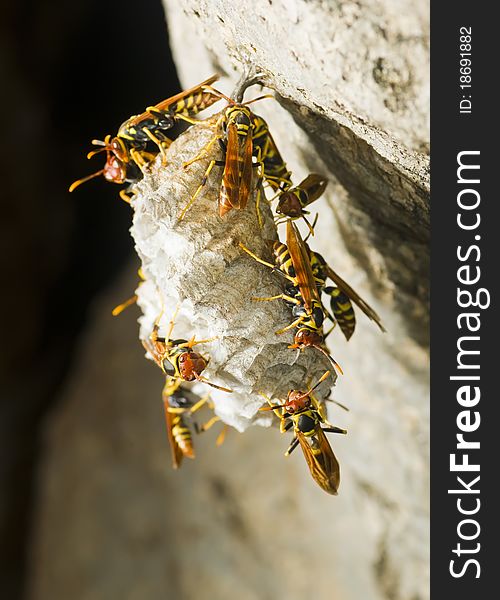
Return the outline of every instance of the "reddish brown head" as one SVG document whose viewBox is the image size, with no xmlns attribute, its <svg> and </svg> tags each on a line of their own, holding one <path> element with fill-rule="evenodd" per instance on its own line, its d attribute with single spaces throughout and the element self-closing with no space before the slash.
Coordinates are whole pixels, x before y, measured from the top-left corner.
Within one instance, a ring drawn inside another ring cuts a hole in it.
<svg viewBox="0 0 500 600">
<path fill-rule="evenodd" d="M 299 390 L 290 390 L 287 397 L 284 407 L 288 413 L 292 414 L 308 408 L 311 404 L 311 399 L 307 392 L 305 393 Z"/>
<path fill-rule="evenodd" d="M 287 216 L 290 218 L 297 218 L 302 216 L 303 210 L 301 204 L 297 195 L 293 191 L 289 191 L 284 193 L 280 196 L 276 210 L 277 214 L 282 214 Z"/>
<path fill-rule="evenodd" d="M 112 153 L 108 151 L 106 162 L 104 167 L 103 174 L 106 180 L 110 182 L 120 184 L 125 182 L 127 174 L 126 167 L 124 163 L 120 160 Z"/>
<path fill-rule="evenodd" d="M 186 381 L 192 381 L 198 378 L 207 366 L 207 360 L 200 354 L 190 351 L 192 352 L 183 352 L 178 359 L 178 368 L 180 377 Z"/>
<path fill-rule="evenodd" d="M 127 150 L 123 141 L 116 137 L 112 139 L 110 135 L 107 135 L 104 141 L 98 140 L 93 140 L 92 143 L 101 147 L 97 150 L 94 150 L 88 153 L 87 158 L 89 159 L 102 152 L 106 152 L 106 162 L 104 168 L 90 175 L 76 181 L 70 186 L 69 191 L 71 192 L 83 183 L 99 176 L 103 175 L 107 181 L 114 183 L 120 184 L 125 182 L 127 177 L 127 163 L 129 159 Z"/>
<path fill-rule="evenodd" d="M 325 355 L 335 368 L 342 374 L 343 374 L 342 368 L 340 366 L 327 351 L 324 346 L 324 341 L 323 336 L 316 331 L 305 327 L 302 327 L 296 333 L 294 339 L 294 344 L 289 345 L 289 348 L 296 348 L 302 350 L 307 347 L 311 347 L 315 348 Z"/>
<path fill-rule="evenodd" d="M 291 347 L 295 348 L 316 347 L 321 346 L 323 342 L 323 337 L 317 332 L 308 328 L 300 328 L 296 333 L 294 339 L 294 343 Z"/>
</svg>

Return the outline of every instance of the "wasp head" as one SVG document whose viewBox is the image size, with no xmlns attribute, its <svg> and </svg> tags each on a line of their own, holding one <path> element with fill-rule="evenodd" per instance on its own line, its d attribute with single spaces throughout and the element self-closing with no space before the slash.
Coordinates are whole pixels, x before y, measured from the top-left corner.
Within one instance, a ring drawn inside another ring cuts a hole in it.
<svg viewBox="0 0 500 600">
<path fill-rule="evenodd" d="M 316 347 L 320 346 L 323 342 L 323 337 L 318 332 L 308 328 L 303 327 L 298 330 L 295 335 L 294 339 L 294 343 L 292 347 L 301 349 L 307 347 Z"/>
<path fill-rule="evenodd" d="M 290 390 L 288 394 L 287 399 L 284 406 L 286 411 L 290 414 L 296 413 L 308 408 L 311 404 L 311 400 L 309 395 L 299 390 Z"/>
<path fill-rule="evenodd" d="M 180 354 L 178 358 L 178 370 L 181 378 L 186 381 L 192 381 L 198 378 L 207 366 L 207 361 L 201 354 L 191 351 L 187 351 Z"/>
<path fill-rule="evenodd" d="M 276 209 L 276 213 L 285 215 L 290 218 L 294 219 L 302 216 L 303 210 L 299 199 L 297 195 L 292 191 L 286 191 L 280 197 Z"/>
</svg>

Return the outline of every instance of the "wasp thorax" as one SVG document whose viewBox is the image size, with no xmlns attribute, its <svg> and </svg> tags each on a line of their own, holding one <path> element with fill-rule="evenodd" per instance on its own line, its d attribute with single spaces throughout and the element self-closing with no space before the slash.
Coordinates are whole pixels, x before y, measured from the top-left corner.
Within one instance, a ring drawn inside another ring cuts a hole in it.
<svg viewBox="0 0 500 600">
<path fill-rule="evenodd" d="M 170 115 L 166 114 L 162 114 L 162 115 L 157 117 L 157 127 L 161 129 L 166 129 L 170 128 L 174 126 L 175 122 L 174 118 Z"/>
</svg>

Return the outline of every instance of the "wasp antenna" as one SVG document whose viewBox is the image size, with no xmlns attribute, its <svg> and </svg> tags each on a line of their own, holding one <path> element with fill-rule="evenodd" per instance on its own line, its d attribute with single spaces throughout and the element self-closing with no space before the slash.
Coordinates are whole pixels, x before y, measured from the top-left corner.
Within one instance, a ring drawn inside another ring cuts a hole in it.
<svg viewBox="0 0 500 600">
<path fill-rule="evenodd" d="M 112 310 L 112 314 L 113 316 L 117 316 L 122 313 L 125 309 L 132 305 L 136 303 L 138 298 L 137 295 L 133 295 L 133 296 L 117 306 Z"/>
<path fill-rule="evenodd" d="M 86 182 L 92 179 L 104 174 L 104 169 L 102 169 L 97 172 L 78 180 L 74 182 L 73 182 L 69 188 L 69 192 L 73 192 L 77 187 Z"/>
<path fill-rule="evenodd" d="M 306 392 L 300 395 L 303 398 L 307 396 L 313 392 L 321 383 L 327 379 L 331 372 L 330 370 L 327 370 L 321 377 L 316 384 L 312 387 Z"/>
<path fill-rule="evenodd" d="M 218 385 L 211 382 L 207 379 L 202 376 L 195 373 L 194 374 L 194 375 L 197 381 L 204 383 L 216 389 L 230 393 L 234 392 L 233 391 L 233 390 Z"/>
<path fill-rule="evenodd" d="M 109 150 L 108 149 L 107 147 L 102 147 L 104 148 L 99 148 L 98 150 L 94 150 L 90 151 L 87 155 L 87 159 L 91 160 L 90 159 L 94 156 L 98 154 Z"/>
<path fill-rule="evenodd" d="M 206 85 L 202 86 L 202 90 L 207 90 L 219 97 L 226 100 L 229 104 L 233 105 L 235 104 L 234 100 L 233 100 L 218 90 L 209 85 Z"/>
<path fill-rule="evenodd" d="M 259 408 L 259 411 L 262 412 L 274 410 L 285 407 L 285 405 L 281 404 L 282 405 L 278 404 L 279 405 L 272 405 L 266 406 Z"/>
<path fill-rule="evenodd" d="M 333 403 L 337 405 L 344 410 L 348 412 L 350 412 L 350 410 L 348 407 L 341 403 L 331 398 L 327 398 L 323 400 L 326 402 L 330 402 Z"/>
<path fill-rule="evenodd" d="M 314 347 L 324 354 L 332 364 L 339 372 L 339 373 L 343 375 L 344 374 L 342 368 L 328 352 L 320 346 L 316 345 L 312 346 Z"/>
<path fill-rule="evenodd" d="M 105 141 L 94 139 L 91 141 L 92 145 L 102 146 L 106 146 L 107 144 L 107 142 Z"/>
<path fill-rule="evenodd" d="M 263 95 L 251 100 L 244 103 L 244 106 L 248 106 L 248 105 L 261 100 L 270 98 L 274 98 L 275 97 L 271 94 L 265 94 L 267 95 Z"/>
</svg>

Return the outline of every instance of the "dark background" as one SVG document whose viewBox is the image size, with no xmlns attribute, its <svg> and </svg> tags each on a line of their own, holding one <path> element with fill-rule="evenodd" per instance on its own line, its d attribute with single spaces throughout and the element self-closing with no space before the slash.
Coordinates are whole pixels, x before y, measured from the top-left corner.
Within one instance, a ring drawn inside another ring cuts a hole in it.
<svg viewBox="0 0 500 600">
<path fill-rule="evenodd" d="M 99 178 L 68 194 L 69 183 L 103 167 L 103 158 L 85 159 L 92 139 L 114 133 L 126 118 L 180 90 L 169 49 L 164 15 L 160 0 L 117 0 L 38 3 L 29 1 L 4 4 L 0 23 L 1 129 L 0 159 L 2 204 L 1 235 L 2 278 L 1 311 L 2 317 L 0 427 L 0 598 L 22 599 L 25 585 L 27 543 L 30 533 L 32 511 L 37 495 L 36 476 L 40 426 L 57 401 L 58 392 L 73 362 L 73 350 L 86 325 L 87 310 L 94 297 L 104 287 L 110 285 L 134 251 L 129 233 L 131 209 L 118 198 L 119 187 Z"/>
</svg>

